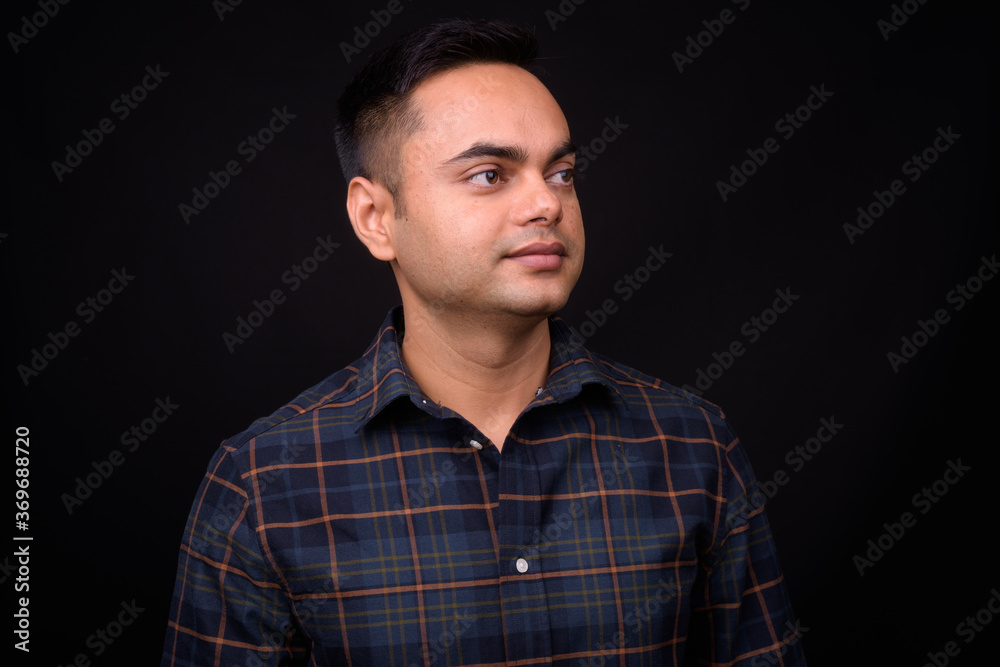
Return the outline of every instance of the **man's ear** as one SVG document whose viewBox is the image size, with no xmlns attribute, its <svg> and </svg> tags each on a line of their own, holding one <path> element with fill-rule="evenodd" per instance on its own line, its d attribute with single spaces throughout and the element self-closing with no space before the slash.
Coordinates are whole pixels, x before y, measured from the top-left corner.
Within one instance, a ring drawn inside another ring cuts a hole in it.
<svg viewBox="0 0 1000 667">
<path fill-rule="evenodd" d="M 354 177 L 348 185 L 347 210 L 354 232 L 375 258 L 385 261 L 392 261 L 395 257 L 395 253 L 392 224 L 395 215 L 392 195 L 385 187 L 362 177 Z"/>
</svg>

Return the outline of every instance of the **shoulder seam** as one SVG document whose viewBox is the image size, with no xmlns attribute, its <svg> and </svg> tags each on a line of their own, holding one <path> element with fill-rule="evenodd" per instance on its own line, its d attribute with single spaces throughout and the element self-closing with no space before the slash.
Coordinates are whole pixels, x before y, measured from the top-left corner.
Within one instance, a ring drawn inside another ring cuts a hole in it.
<svg viewBox="0 0 1000 667">
<path fill-rule="evenodd" d="M 602 374 L 612 382 L 621 383 L 621 377 L 632 383 L 651 389 L 664 391 L 690 403 L 693 407 L 706 410 L 723 420 L 727 420 L 720 406 L 676 386 L 632 368 L 626 367 L 604 356 L 587 350 L 598 364 Z M 636 376 L 630 375 L 629 371 L 633 372 Z"/>
<path fill-rule="evenodd" d="M 353 372 L 347 381 L 337 390 L 311 402 L 304 408 L 295 405 L 295 400 L 313 390 L 312 388 L 303 392 L 296 397 L 267 416 L 256 420 L 247 427 L 244 431 L 237 433 L 223 441 L 222 446 L 236 451 L 241 449 L 251 440 L 267 433 L 294 418 L 308 414 L 344 396 L 348 396 L 358 390 L 358 380 L 360 373 L 355 363 L 341 370 Z M 282 411 L 295 410 L 293 414 L 281 415 Z"/>
</svg>

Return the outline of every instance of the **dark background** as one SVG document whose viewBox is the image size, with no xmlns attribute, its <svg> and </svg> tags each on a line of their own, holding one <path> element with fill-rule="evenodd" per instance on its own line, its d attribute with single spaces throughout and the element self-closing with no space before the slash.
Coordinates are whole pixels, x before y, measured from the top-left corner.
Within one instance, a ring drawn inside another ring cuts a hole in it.
<svg viewBox="0 0 1000 667">
<path fill-rule="evenodd" d="M 2 59 L 9 74 L 3 108 L 8 213 L 2 224 L 4 438 L 13 450 L 15 425 L 30 427 L 30 530 L 10 530 L 0 553 L 3 593 L 13 600 L 15 535 L 31 535 L 31 653 L 16 664 L 69 664 L 82 653 L 96 665 L 158 664 L 182 529 L 204 469 L 218 443 L 359 356 L 398 297 L 392 277 L 353 237 L 344 208 L 345 190 L 331 135 L 334 101 L 365 56 L 407 29 L 447 16 L 505 16 L 534 26 L 542 43 L 547 83 L 562 105 L 578 145 L 600 137 L 607 119 L 618 120 L 622 132 L 577 178 L 589 244 L 584 275 L 562 316 L 576 328 L 609 297 L 619 307 L 586 343 L 593 349 L 678 385 L 691 384 L 735 340 L 746 348 L 703 394 L 726 410 L 763 481 L 787 473 L 767 507 L 811 665 L 922 665 L 953 640 L 961 650 L 952 665 L 992 665 L 1000 642 L 1000 618 L 967 643 L 956 625 L 985 607 L 1000 578 L 996 564 L 997 505 L 994 492 L 998 280 L 989 281 L 960 311 L 945 296 L 997 252 L 997 11 L 962 3 L 906 3 L 915 13 L 885 40 L 877 22 L 891 18 L 892 3 L 800 3 L 751 0 L 745 10 L 727 0 L 659 7 L 632 1 L 562 3 L 565 21 L 552 22 L 560 2 L 486 4 L 410 2 L 348 63 L 340 47 L 387 5 L 244 1 L 227 12 L 207 0 L 196 2 L 69 3 L 14 52 L 8 34 Z M 896 178 L 908 189 L 853 245 L 842 228 Z M 770 136 L 781 146 L 725 203 L 715 185 Z M 234 158 L 243 170 L 187 225 L 177 208 Z M 231 354 L 222 337 L 276 288 L 288 298 Z M 908 510 L 917 521 L 862 577 L 853 560 Z M 941 307 L 951 318 L 896 373 L 886 358 Z M 107 116 L 116 126 L 60 183 L 51 166 Z M 728 7 L 736 19 L 680 73 L 672 56 Z M 249 164 L 236 147 L 285 107 L 296 118 Z M 281 276 L 327 236 L 341 246 L 294 292 Z M 910 500 L 960 458 L 971 469 L 924 515 Z M 660 245 L 674 255 L 627 301 L 613 287 Z M 932 144 L 940 128 L 961 135 L 915 183 L 901 172 L 903 163 Z M 787 288 L 800 299 L 752 344 L 740 329 Z M 26 385 L 17 370 L 71 321 L 81 329 Z M 834 94 L 788 139 L 773 126 L 821 85 Z M 815 434 L 824 417 L 844 426 L 798 473 L 784 457 Z M 88 324 L 76 308 L 124 268 L 134 279 Z M 100 656 L 89 638 L 132 601 L 145 610 Z M 168 398 L 179 407 L 132 453 L 119 440 Z M 158 65 L 168 76 L 123 120 L 110 107 Z M 64 498 L 117 449 L 122 463 L 69 514 Z M 7 4 L 0 28 L 17 33 L 40 6 L 20 0 Z M 13 455 L 5 455 L 5 479 L 13 479 Z"/>
</svg>

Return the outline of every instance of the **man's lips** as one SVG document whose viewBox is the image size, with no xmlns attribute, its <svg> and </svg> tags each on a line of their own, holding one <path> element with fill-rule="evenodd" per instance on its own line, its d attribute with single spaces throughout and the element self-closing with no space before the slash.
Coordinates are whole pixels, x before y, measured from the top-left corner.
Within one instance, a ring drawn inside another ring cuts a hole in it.
<svg viewBox="0 0 1000 667">
<path fill-rule="evenodd" d="M 549 243 L 532 243 L 512 252 L 506 258 L 528 267 L 539 269 L 557 269 L 561 267 L 565 253 L 565 247 L 560 242 L 551 242 Z"/>
</svg>

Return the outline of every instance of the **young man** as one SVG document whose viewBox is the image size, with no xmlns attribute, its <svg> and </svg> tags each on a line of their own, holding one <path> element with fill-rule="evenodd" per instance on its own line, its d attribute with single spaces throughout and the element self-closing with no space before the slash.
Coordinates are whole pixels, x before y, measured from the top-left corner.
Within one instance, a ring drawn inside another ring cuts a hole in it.
<svg viewBox="0 0 1000 667">
<path fill-rule="evenodd" d="M 375 257 L 390 264 L 399 286 L 403 307 L 392 309 L 365 356 L 220 446 L 199 492 L 185 534 L 163 665 L 395 665 L 606 664 L 803 665 L 804 659 L 767 524 L 745 454 L 718 407 L 580 348 L 553 313 L 563 307 L 582 270 L 584 247 L 582 217 L 573 184 L 574 150 L 565 118 L 546 87 L 528 70 L 538 49 L 531 32 L 503 22 L 450 21 L 405 36 L 374 56 L 341 97 L 336 139 L 348 184 L 347 209 L 354 231 Z"/>
</svg>

